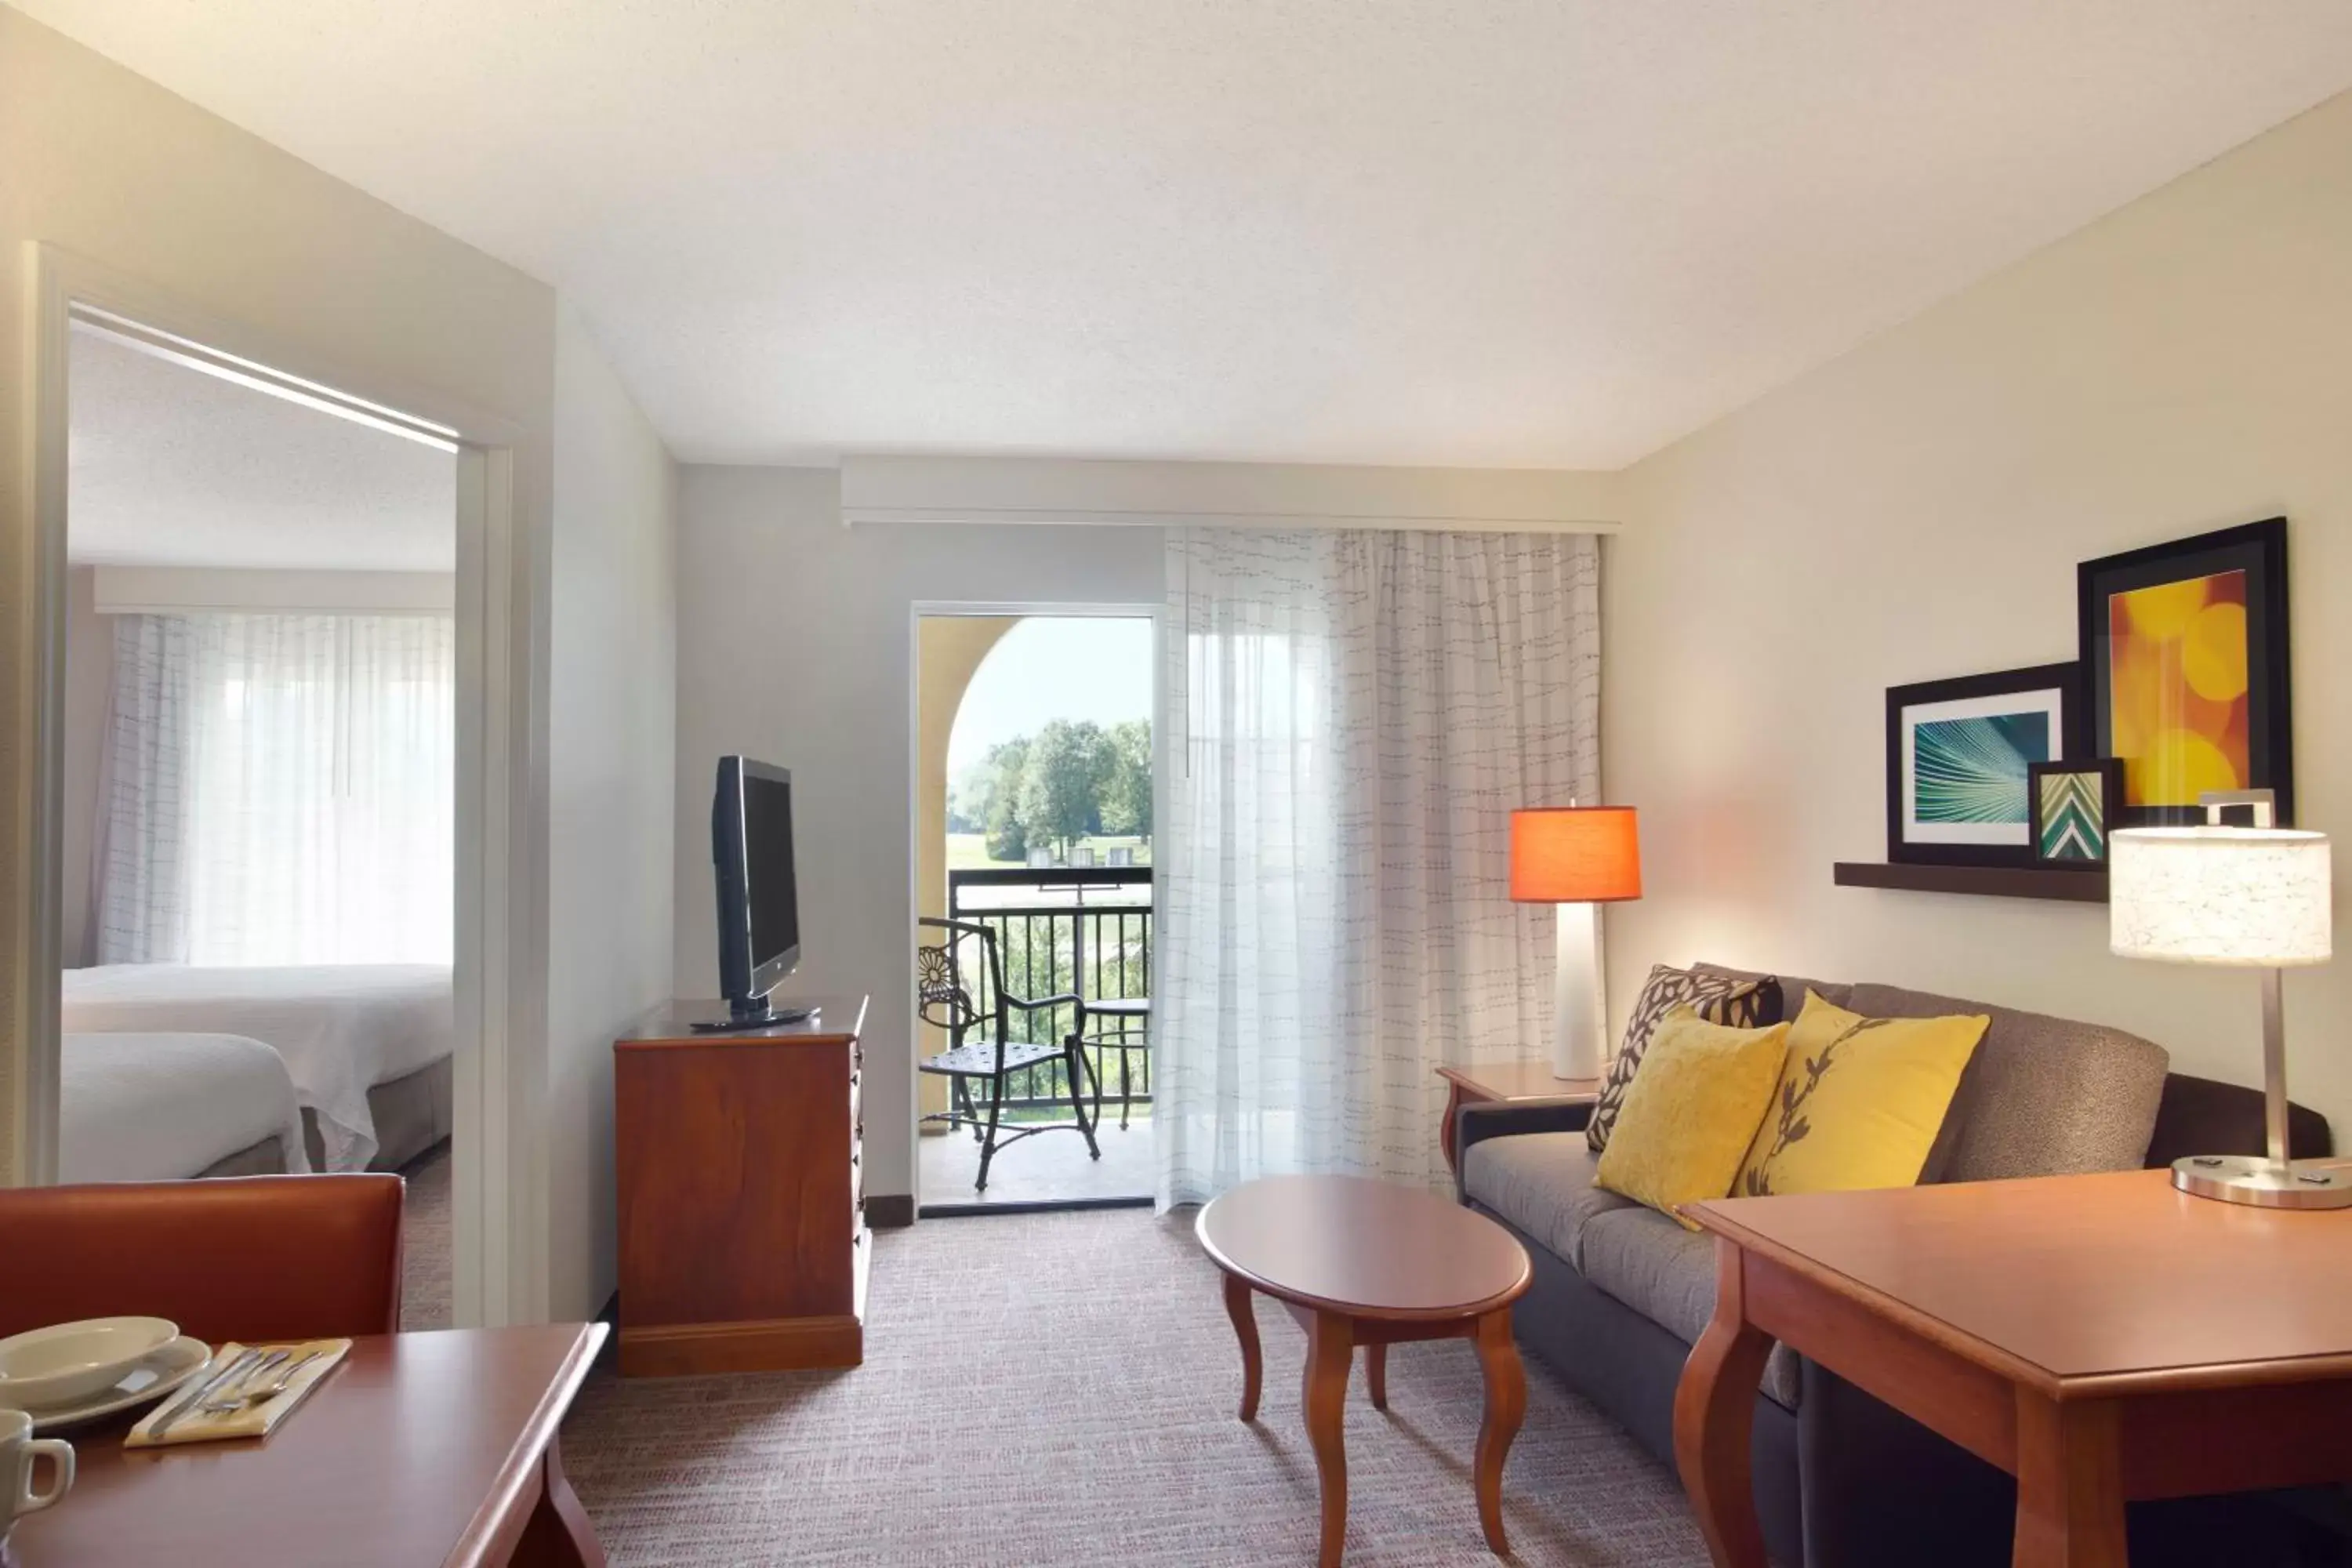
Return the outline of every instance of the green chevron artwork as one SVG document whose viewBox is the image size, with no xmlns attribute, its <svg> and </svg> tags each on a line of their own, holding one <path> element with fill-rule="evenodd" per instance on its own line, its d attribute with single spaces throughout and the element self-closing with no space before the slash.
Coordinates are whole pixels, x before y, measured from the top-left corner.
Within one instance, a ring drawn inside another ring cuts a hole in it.
<svg viewBox="0 0 2352 1568">
<path fill-rule="evenodd" d="M 2029 769 L 2034 853 L 2038 862 L 2055 868 L 2101 868 L 2105 865 L 2107 838 L 2115 809 L 2121 802 L 2121 764 L 2113 759 L 2102 762 L 2043 763 Z"/>
</svg>

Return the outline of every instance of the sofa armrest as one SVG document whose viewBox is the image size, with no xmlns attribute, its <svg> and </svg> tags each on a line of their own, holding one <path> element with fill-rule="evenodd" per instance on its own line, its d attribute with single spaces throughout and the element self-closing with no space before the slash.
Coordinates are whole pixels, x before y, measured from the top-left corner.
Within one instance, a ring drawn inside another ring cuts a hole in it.
<svg viewBox="0 0 2352 1568">
<path fill-rule="evenodd" d="M 1461 1196 L 1461 1172 L 1467 1169 L 1469 1151 L 1474 1144 L 1489 1139 L 1526 1134 L 1580 1131 L 1589 1124 L 1593 1110 L 1591 1103 L 1484 1101 L 1464 1104 L 1456 1112 L 1455 1157 L 1457 1196 Z"/>
</svg>

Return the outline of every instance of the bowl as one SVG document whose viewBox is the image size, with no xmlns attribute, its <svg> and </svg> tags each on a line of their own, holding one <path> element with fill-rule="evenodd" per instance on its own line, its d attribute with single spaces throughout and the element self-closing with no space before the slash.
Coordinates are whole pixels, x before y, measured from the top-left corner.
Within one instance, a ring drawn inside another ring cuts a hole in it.
<svg viewBox="0 0 2352 1568">
<path fill-rule="evenodd" d="M 179 1337 L 175 1323 L 152 1317 L 117 1317 L 57 1324 L 0 1340 L 0 1406 L 34 1410 L 87 1400 L 121 1381 L 139 1364 Z"/>
</svg>

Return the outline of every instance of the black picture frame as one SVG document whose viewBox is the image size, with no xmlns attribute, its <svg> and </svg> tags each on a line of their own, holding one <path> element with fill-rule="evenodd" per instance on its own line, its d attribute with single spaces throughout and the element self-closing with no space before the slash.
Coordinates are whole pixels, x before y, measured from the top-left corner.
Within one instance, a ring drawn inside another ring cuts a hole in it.
<svg viewBox="0 0 2352 1568">
<path fill-rule="evenodd" d="M 1906 740 L 1915 722 L 1935 721 L 1922 710 L 2004 698 L 2042 699 L 2043 710 L 2055 710 L 2048 739 L 2056 754 L 2042 761 L 2065 762 L 2085 756 L 2085 709 L 2082 665 L 2069 661 L 1888 688 L 1885 712 L 1887 859 L 1895 863 L 1990 867 L 2030 867 L 2036 864 L 2032 832 L 2032 805 L 2025 775 L 2017 775 L 2019 816 L 2013 824 L 1914 825 L 1906 794 Z M 1958 842 L 1926 837 L 1925 833 L 2015 827 L 2014 842 Z M 2018 710 L 2030 710 L 2033 704 L 2021 701 Z"/>
<path fill-rule="evenodd" d="M 2030 764 L 2028 780 L 2033 865 L 2045 869 L 2099 871 L 2106 869 L 2109 839 L 2116 825 L 2115 814 L 2122 789 L 2122 763 L 2114 758 L 2085 758 Z M 2054 775 L 2095 775 L 2099 779 L 2098 851 L 2095 856 L 2053 856 L 2049 851 L 2044 780 Z"/>
<path fill-rule="evenodd" d="M 2293 823 L 2294 805 L 2288 605 L 2287 519 L 2279 517 L 2184 538 L 2078 564 L 2078 634 L 2087 700 L 2089 755 L 2116 757 L 2110 602 L 2116 594 L 2239 571 L 2244 571 L 2247 775 L 2234 787 L 2272 789 L 2281 826 Z M 2136 805 L 2119 795 L 2113 817 L 2117 826 L 2200 823 L 2204 814 L 2192 803 Z"/>
</svg>

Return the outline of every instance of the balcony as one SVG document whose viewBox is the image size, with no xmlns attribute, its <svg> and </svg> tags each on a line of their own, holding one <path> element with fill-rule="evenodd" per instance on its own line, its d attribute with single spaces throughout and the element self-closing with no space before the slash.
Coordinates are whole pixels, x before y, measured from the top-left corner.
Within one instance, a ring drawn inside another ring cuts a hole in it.
<svg viewBox="0 0 2352 1568">
<path fill-rule="evenodd" d="M 1027 998 L 1072 992 L 1093 1003 L 1150 996 L 1153 931 L 1152 871 L 1148 866 L 967 868 L 948 872 L 950 918 L 988 927 L 995 933 L 1010 994 Z M 1023 1140 L 998 1153 L 985 1194 L 974 1192 L 979 1147 L 969 1131 L 927 1135 L 919 1142 L 921 1195 L 927 1214 L 955 1207 L 1147 1201 L 1153 1191 L 1150 1055 L 1096 1042 L 1085 1053 L 1101 1090 L 1100 1161 L 1091 1161 L 1075 1131 Z M 1005 1123 L 1069 1121 L 1070 1106 L 1064 1066 L 1053 1061 L 1013 1076 L 1003 1110 Z M 1076 1008 L 1065 1005 L 1012 1016 L 1015 1040 L 1059 1042 L 1076 1026 Z M 1097 1017 L 1089 1021 L 1089 1035 L 1107 1033 Z"/>
</svg>

